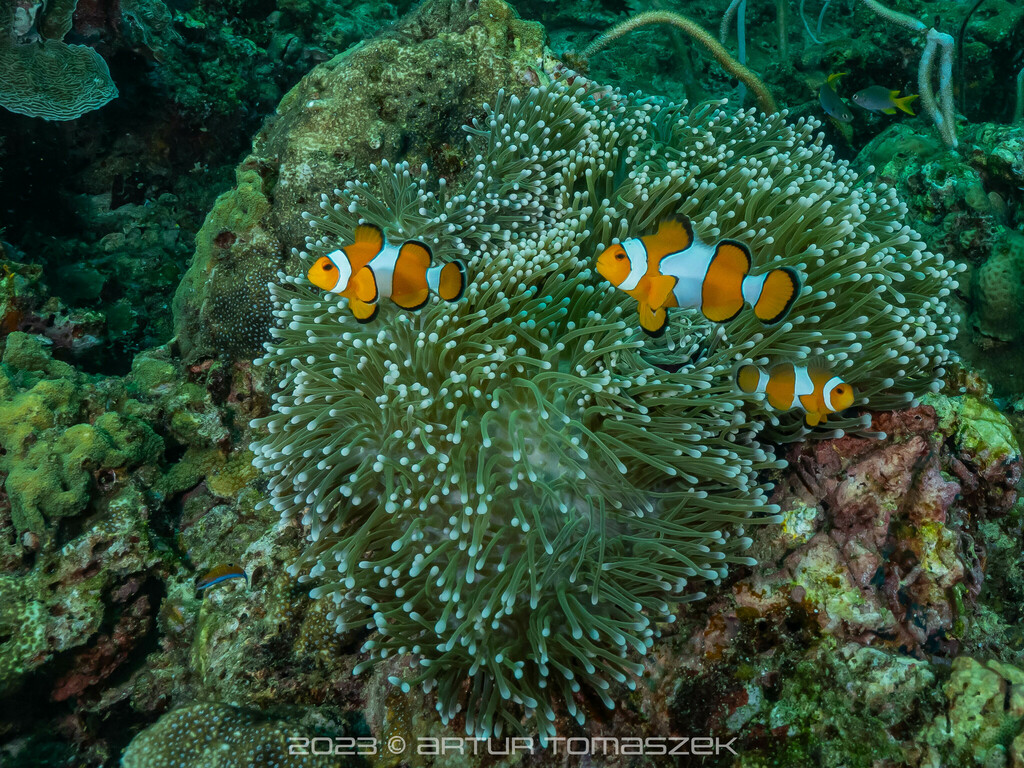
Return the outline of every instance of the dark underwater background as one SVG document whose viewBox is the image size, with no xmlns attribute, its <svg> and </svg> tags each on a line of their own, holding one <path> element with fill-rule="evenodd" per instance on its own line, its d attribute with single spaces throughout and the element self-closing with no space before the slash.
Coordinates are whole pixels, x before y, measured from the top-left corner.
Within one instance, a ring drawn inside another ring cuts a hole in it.
<svg viewBox="0 0 1024 768">
<path fill-rule="evenodd" d="M 643 661 L 647 677 L 611 711 L 581 695 L 589 725 L 563 722 L 567 735 L 713 736 L 734 748 L 709 756 L 443 757 L 407 754 L 283 759 L 282 764 L 367 765 L 860 766 L 1024 766 L 1024 508 L 1019 500 L 1024 426 L 1024 4 L 1007 0 L 890 0 L 889 6 L 951 36 L 955 150 L 919 106 L 891 115 L 852 106 L 851 94 L 874 85 L 915 95 L 923 38 L 887 20 L 859 0 L 745 0 L 724 26 L 727 0 L 395 0 L 0 0 L 0 383 L 0 767 L 116 765 L 136 737 L 136 765 L 269 766 L 287 734 L 411 740 L 462 733 L 437 723 L 430 695 L 396 693 L 383 670 L 353 677 L 364 638 L 337 634 L 324 606 L 286 571 L 302 550 L 303 530 L 260 505 L 268 485 L 252 464 L 250 420 L 267 414 L 275 382 L 252 366 L 274 320 L 266 288 L 308 229 L 297 212 L 315 209 L 324 190 L 316 166 L 281 181 L 278 165 L 300 130 L 309 157 L 327 164 L 337 187 L 382 159 L 428 164 L 440 176 L 456 178 L 468 163 L 462 129 L 501 88 L 522 94 L 570 67 L 603 85 L 694 103 L 721 98 L 756 104 L 700 45 L 671 24 L 644 24 L 585 59 L 579 53 L 614 24 L 650 11 L 685 14 L 739 56 L 737 16 L 743 20 L 742 56 L 792 120 L 815 119 L 840 160 L 895 189 L 929 248 L 966 267 L 953 298 L 961 317 L 942 391 L 914 407 L 876 417 L 888 438 L 808 440 L 779 447 L 790 466 L 772 479 L 785 522 L 758 528 L 752 550 L 760 564 L 739 566 L 703 600 L 686 606 Z M 825 115 L 820 94 L 832 74 L 835 91 L 853 110 L 849 122 Z M 247 575 L 196 593 L 196 581 L 227 563 L 241 563 Z M 323 98 L 329 114 L 305 125 L 295 117 L 296 100 Z M 22 51 L 45 44 L 53 62 Z"/>
</svg>

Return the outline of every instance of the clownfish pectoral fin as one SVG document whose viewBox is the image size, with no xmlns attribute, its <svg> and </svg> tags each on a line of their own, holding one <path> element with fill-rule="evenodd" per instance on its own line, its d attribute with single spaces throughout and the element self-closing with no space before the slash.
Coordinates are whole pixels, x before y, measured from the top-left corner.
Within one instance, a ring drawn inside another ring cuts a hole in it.
<svg viewBox="0 0 1024 768">
<path fill-rule="evenodd" d="M 361 301 L 358 299 L 350 299 L 349 306 L 355 318 L 361 323 L 369 323 L 375 318 L 380 307 L 376 304 L 372 304 Z"/>
<path fill-rule="evenodd" d="M 663 334 L 667 328 L 667 311 L 665 307 L 660 307 L 656 309 L 645 303 L 638 303 L 639 322 L 642 328 L 651 336 L 659 336 Z"/>
<path fill-rule="evenodd" d="M 652 275 L 648 279 L 648 304 L 653 308 L 659 308 L 664 306 L 678 281 L 678 277 L 663 275 Z"/>
<path fill-rule="evenodd" d="M 807 411 L 805 415 L 805 420 L 808 426 L 814 427 L 824 420 L 821 414 L 813 411 Z"/>
<path fill-rule="evenodd" d="M 382 229 L 375 225 L 368 223 L 364 223 L 357 226 L 354 235 L 354 242 L 365 244 L 371 247 L 374 253 L 379 252 L 384 244 L 384 235 Z"/>
<path fill-rule="evenodd" d="M 354 292 L 354 297 L 361 302 L 369 304 L 375 304 L 379 298 L 376 279 L 375 275 L 371 267 L 366 266 L 361 269 L 350 279 L 349 286 L 349 290 Z"/>
<path fill-rule="evenodd" d="M 432 253 L 427 245 L 419 241 L 408 241 L 402 245 L 394 265 L 392 300 L 406 310 L 418 310 L 426 304 L 429 296 L 428 272 L 432 258 Z"/>
<path fill-rule="evenodd" d="M 754 313 L 764 324 L 773 324 L 782 320 L 788 313 L 799 294 L 801 286 L 799 273 L 789 267 L 770 270 L 765 276 L 760 295 L 754 305 Z"/>
<path fill-rule="evenodd" d="M 701 310 L 705 317 L 713 322 L 726 322 L 736 317 L 744 305 L 744 299 L 742 290 L 743 282 L 751 267 L 751 256 L 747 246 L 740 242 L 732 240 L 722 240 L 717 244 L 703 281 L 701 292 Z"/>
</svg>

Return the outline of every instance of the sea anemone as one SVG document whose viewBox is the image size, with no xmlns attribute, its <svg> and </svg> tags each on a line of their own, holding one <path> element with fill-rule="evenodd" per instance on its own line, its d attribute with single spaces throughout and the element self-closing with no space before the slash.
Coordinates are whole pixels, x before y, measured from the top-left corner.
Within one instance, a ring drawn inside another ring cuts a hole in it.
<svg viewBox="0 0 1024 768">
<path fill-rule="evenodd" d="M 560 707 L 583 724 L 588 695 L 613 707 L 613 685 L 634 686 L 645 653 L 682 603 L 701 597 L 700 581 L 720 582 L 730 563 L 748 564 L 746 526 L 775 519 L 759 476 L 780 463 L 755 437 L 769 421 L 780 438 L 802 435 L 799 416 L 770 416 L 759 399 L 737 392 L 730 376 L 737 361 L 823 356 L 879 408 L 904 403 L 939 377 L 954 319 L 944 308 L 955 269 L 924 249 L 890 189 L 862 181 L 821 143 L 816 124 L 704 104 L 693 110 L 594 88 L 554 84 L 519 99 L 501 97 L 469 134 L 473 174 L 455 193 L 402 165 L 378 168 L 379 184 L 336 190 L 337 202 L 325 198 L 304 258 L 309 262 L 346 240 L 361 219 L 380 225 L 392 240 L 416 237 L 431 243 L 437 260 L 466 256 L 470 280 L 464 299 L 408 313 L 384 301 L 373 324 L 356 324 L 342 302 L 314 291 L 302 277 L 281 275 L 272 292 L 278 324 L 261 363 L 281 376 L 271 415 L 254 423 L 266 435 L 254 443 L 255 462 L 269 477 L 270 501 L 285 519 L 299 519 L 309 529 L 309 547 L 291 572 L 314 585 L 312 596 L 331 600 L 337 629 L 369 628 L 361 670 L 392 655 L 409 656 L 411 667 L 392 683 L 436 691 L 437 709 L 446 722 L 463 710 L 467 733 L 483 736 L 530 727 L 550 736 Z M 688 215 L 702 240 L 735 237 L 750 245 L 757 268 L 787 265 L 802 271 L 806 286 L 787 322 L 767 330 L 748 315 L 718 328 L 683 310 L 672 310 L 670 332 L 654 342 L 638 330 L 633 302 L 593 273 L 593 259 L 604 246 L 649 227 L 672 212 Z M 868 430 L 869 417 L 848 417 L 838 427 Z"/>
</svg>

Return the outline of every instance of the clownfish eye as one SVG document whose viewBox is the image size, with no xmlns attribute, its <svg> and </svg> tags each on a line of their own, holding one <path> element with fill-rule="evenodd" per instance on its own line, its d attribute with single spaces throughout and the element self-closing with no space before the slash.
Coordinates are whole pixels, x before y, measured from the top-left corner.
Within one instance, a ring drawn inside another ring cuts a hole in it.
<svg viewBox="0 0 1024 768">
<path fill-rule="evenodd" d="M 844 394 L 846 390 L 845 386 L 838 386 L 835 391 L 839 394 Z"/>
<path fill-rule="evenodd" d="M 626 258 L 626 254 L 624 252 L 620 251 L 615 254 L 615 259 L 620 261 Z"/>
<path fill-rule="evenodd" d="M 327 263 L 323 265 L 323 269 L 328 272 L 333 270 L 334 269 L 334 265 L 330 262 L 328 261 Z"/>
</svg>

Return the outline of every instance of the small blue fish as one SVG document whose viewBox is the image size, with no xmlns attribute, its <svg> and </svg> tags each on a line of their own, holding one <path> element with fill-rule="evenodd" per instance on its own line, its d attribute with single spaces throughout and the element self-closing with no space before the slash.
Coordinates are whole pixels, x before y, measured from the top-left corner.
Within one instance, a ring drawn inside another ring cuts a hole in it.
<svg viewBox="0 0 1024 768">
<path fill-rule="evenodd" d="M 819 93 L 819 100 L 824 111 L 836 120 L 843 123 L 850 123 L 853 119 L 853 115 L 847 105 L 837 93 L 833 86 L 834 82 L 848 73 L 831 74 L 821 87 Z"/>
<path fill-rule="evenodd" d="M 244 570 L 239 566 L 233 563 L 227 563 L 218 565 L 214 567 L 205 574 L 196 585 L 196 591 L 202 591 L 221 582 L 236 578 L 244 578 L 248 587 L 248 577 Z"/>
</svg>

